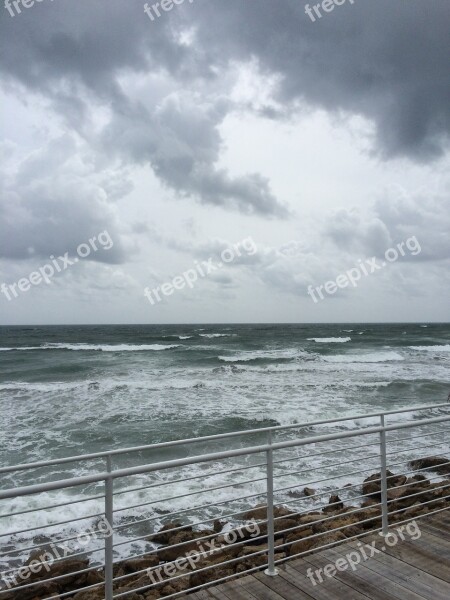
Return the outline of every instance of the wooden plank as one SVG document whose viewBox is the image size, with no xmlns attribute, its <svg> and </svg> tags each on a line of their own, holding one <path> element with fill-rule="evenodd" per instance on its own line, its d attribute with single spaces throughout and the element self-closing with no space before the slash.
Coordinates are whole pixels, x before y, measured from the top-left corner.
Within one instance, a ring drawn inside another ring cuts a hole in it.
<svg viewBox="0 0 450 600">
<path fill-rule="evenodd" d="M 366 595 L 372 600 L 391 600 L 394 598 L 398 600 L 424 600 L 425 597 L 402 586 L 398 583 L 386 578 L 380 578 L 379 574 L 371 570 L 362 563 L 357 566 L 355 572 L 349 567 L 344 571 L 336 571 L 334 578 L 341 581 L 356 590 Z M 306 560 L 317 569 L 336 562 L 342 555 L 330 549 L 329 551 L 318 554 L 309 555 Z M 323 574 L 323 578 L 327 577 Z"/>
<path fill-rule="evenodd" d="M 265 585 L 279 594 L 285 599 L 294 598 L 297 600 L 311 600 L 311 596 L 308 595 L 279 575 L 274 577 L 268 576 L 260 572 L 255 574 L 255 578 L 261 581 Z M 278 567 L 279 573 L 284 567 L 282 566 Z"/>
<path fill-rule="evenodd" d="M 236 582 L 244 588 L 244 589 L 252 594 L 256 600 L 285 600 L 285 598 L 273 590 L 269 588 L 260 581 L 253 576 L 250 581 L 239 580 Z"/>
<path fill-rule="evenodd" d="M 214 599 L 225 600 L 254 600 L 254 596 L 253 596 L 243 588 L 239 586 L 235 580 L 221 584 L 216 587 L 209 589 Z"/>
<path fill-rule="evenodd" d="M 427 571 L 423 564 L 416 564 L 412 565 L 407 561 L 405 561 L 400 557 L 384 552 L 375 555 L 364 563 L 366 567 L 378 573 L 385 578 L 390 579 L 398 583 L 404 587 L 423 596 L 427 597 L 430 589 L 434 590 L 437 589 L 441 592 L 435 592 L 434 598 L 443 600 L 450 597 L 450 589 L 447 583 Z M 348 545 L 353 547 L 356 551 L 360 550 L 356 543 L 350 542 Z M 343 556 L 345 553 L 340 552 L 340 546 L 335 549 Z M 406 557 L 410 558 L 410 552 Z"/>
<path fill-rule="evenodd" d="M 429 531 L 434 534 L 444 538 L 450 536 L 450 523 L 448 524 L 442 521 L 439 522 L 431 519 L 427 519 L 425 520 L 421 520 L 417 522 L 421 530 Z"/>
<path fill-rule="evenodd" d="M 436 552 L 432 552 L 417 543 L 402 542 L 393 547 L 386 547 L 385 553 L 398 558 L 409 564 L 446 582 L 450 582 L 450 573 L 449 560 L 444 558 Z"/>
<path fill-rule="evenodd" d="M 196 592 L 194 592 L 188 595 L 183 597 L 187 599 L 188 600 L 212 600 L 213 596 L 208 593 L 208 590 L 199 590 Z"/>
<path fill-rule="evenodd" d="M 425 529 L 422 529 L 420 538 L 418 538 L 417 542 L 422 541 L 425 545 L 429 546 L 439 552 L 442 552 L 443 554 L 448 556 L 450 552 L 450 544 L 448 540 L 450 539 L 450 533 L 447 541 L 442 535 L 438 535 L 430 532 Z M 409 542 L 416 543 L 416 540 L 409 539 Z"/>
<path fill-rule="evenodd" d="M 431 514 L 424 518 L 418 520 L 418 522 L 423 523 L 430 523 L 434 525 L 432 526 L 445 527 L 446 529 L 450 528 L 450 509 L 443 511 L 433 514 Z"/>
<path fill-rule="evenodd" d="M 329 598 L 347 600 L 368 600 L 367 596 L 360 593 L 343 583 L 334 579 L 329 579 L 320 584 L 315 584 L 306 576 L 307 570 L 312 566 L 301 559 L 298 559 L 286 564 L 285 570 L 280 571 L 280 576 L 309 595 L 315 600 L 331 600 Z"/>
</svg>

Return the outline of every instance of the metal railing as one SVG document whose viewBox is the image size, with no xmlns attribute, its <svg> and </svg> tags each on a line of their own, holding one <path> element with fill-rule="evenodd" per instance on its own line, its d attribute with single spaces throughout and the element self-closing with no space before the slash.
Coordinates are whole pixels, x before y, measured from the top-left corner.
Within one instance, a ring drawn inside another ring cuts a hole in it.
<svg viewBox="0 0 450 600">
<path fill-rule="evenodd" d="M 0 514 L 0 521 L 20 522 L 19 527 L 0 534 L 0 559 L 7 567 L 0 582 L 0 600 L 33 590 L 37 597 L 48 600 L 56 590 L 61 600 L 83 590 L 101 590 L 106 600 L 154 590 L 170 598 L 264 568 L 267 576 L 277 576 L 277 565 L 315 549 L 331 547 L 344 539 L 356 539 L 373 530 L 388 534 L 390 525 L 449 509 L 450 461 L 437 466 L 438 475 L 426 468 L 409 468 L 408 461 L 448 451 L 449 404 L 438 404 L 296 424 L 234 432 L 102 452 L 0 468 L 0 474 L 22 474 L 34 470 L 47 481 L 0 490 L 0 499 L 11 511 Z M 145 452 L 156 453 L 175 448 L 185 456 L 121 468 L 113 468 L 113 459 Z M 106 462 L 103 470 L 55 480 L 55 468 L 72 463 L 77 467 L 98 458 Z M 78 525 L 89 520 L 95 523 L 88 543 L 81 552 L 57 553 L 57 549 L 80 537 L 87 527 Z M 187 455 L 194 447 L 238 440 L 239 447 Z M 52 513 L 64 507 L 70 517 L 55 521 Z M 21 562 L 30 552 L 35 553 L 34 570 Z M 252 436 L 264 436 L 265 441 L 251 446 L 244 443 Z M 370 475 L 371 492 L 361 490 L 362 480 Z M 377 420 L 375 425 L 355 427 L 354 421 Z M 62 501 L 52 502 L 52 494 L 65 494 Z M 386 422 L 397 415 L 404 419 L 393 423 Z M 395 478 L 388 469 L 401 468 Z M 254 478 L 244 478 L 250 470 L 255 472 Z M 328 433 L 320 432 L 325 428 L 339 429 Z M 421 485 L 419 473 L 428 475 Z M 33 500 L 24 508 L 26 497 Z M 416 415 L 428 411 L 432 416 Z M 77 506 L 82 513 L 72 514 Z M 99 528 L 106 523 L 107 533 Z M 320 491 L 306 487 L 321 486 Z M 351 478 L 358 483 L 344 483 Z"/>
</svg>

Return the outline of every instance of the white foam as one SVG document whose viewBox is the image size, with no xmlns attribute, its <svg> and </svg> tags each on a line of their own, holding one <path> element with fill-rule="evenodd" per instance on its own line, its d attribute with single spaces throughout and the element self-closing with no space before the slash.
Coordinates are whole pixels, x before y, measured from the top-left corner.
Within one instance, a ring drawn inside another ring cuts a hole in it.
<svg viewBox="0 0 450 600">
<path fill-rule="evenodd" d="M 210 338 L 227 337 L 234 335 L 232 334 L 213 333 L 209 334 L 198 334 L 202 337 Z"/>
<path fill-rule="evenodd" d="M 166 350 L 180 347 L 180 344 L 148 344 L 136 345 L 128 344 L 106 345 L 98 345 L 81 343 L 77 344 L 69 344 L 56 343 L 52 344 L 46 344 L 41 349 L 65 349 L 75 351 L 94 351 L 113 352 L 136 351 L 155 351 Z"/>
<path fill-rule="evenodd" d="M 391 351 L 393 352 L 387 352 L 371 353 L 354 355 L 350 354 L 331 356 L 323 356 L 322 359 L 327 362 L 336 363 L 375 363 L 393 361 L 401 361 L 405 359 L 399 353 Z"/>
<path fill-rule="evenodd" d="M 445 345 L 423 346 L 410 346 L 411 349 L 420 351 L 435 352 L 450 352 L 450 343 Z"/>
<path fill-rule="evenodd" d="M 74 344 L 56 343 L 49 343 L 36 347 L 27 347 L 27 346 L 15 348 L 1 348 L 0 350 L 7 351 L 19 351 L 42 350 L 51 350 L 62 349 L 74 351 L 94 351 L 113 352 L 136 351 L 157 351 L 171 349 L 182 346 L 178 344 L 148 344 L 136 345 L 128 344 L 106 345 L 100 345 L 81 343 Z"/>
<path fill-rule="evenodd" d="M 43 348 L 39 346 L 37 347 L 27 347 L 9 348 L 0 348 L 0 351 L 11 351 L 30 350 L 39 350 Z"/>
<path fill-rule="evenodd" d="M 317 343 L 344 343 L 352 340 L 351 339 L 350 337 L 332 337 L 330 338 L 307 338 L 308 341 L 313 341 Z"/>
<path fill-rule="evenodd" d="M 233 356 L 218 356 L 219 359 L 226 362 L 232 362 L 249 361 L 261 359 L 290 359 L 298 357 L 305 353 L 300 352 L 296 349 L 284 349 L 282 350 L 273 350 L 245 351 Z"/>
</svg>

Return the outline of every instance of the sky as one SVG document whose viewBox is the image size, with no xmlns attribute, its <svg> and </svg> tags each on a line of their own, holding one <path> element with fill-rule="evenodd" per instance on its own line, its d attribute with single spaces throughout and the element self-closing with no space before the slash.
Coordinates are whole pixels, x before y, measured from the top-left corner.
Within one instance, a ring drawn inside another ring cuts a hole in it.
<svg viewBox="0 0 450 600">
<path fill-rule="evenodd" d="M 138 0 L 26 0 L 8 1 L 0 9 L 1 44 L 0 325 L 23 324 L 448 321 L 450 316 L 450 143 L 450 3 L 446 0 L 347 0 L 338 5 L 327 0 L 314 11 L 301 0 L 162 0 L 166 9 Z"/>
</svg>

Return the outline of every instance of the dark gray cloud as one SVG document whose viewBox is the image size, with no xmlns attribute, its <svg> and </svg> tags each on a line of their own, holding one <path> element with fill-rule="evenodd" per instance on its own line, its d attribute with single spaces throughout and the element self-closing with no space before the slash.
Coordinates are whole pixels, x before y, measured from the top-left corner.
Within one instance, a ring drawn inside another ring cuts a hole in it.
<svg viewBox="0 0 450 600">
<path fill-rule="evenodd" d="M 281 75 L 278 98 L 283 104 L 304 101 L 336 113 L 341 112 L 365 116 L 375 123 L 377 138 L 376 150 L 386 157 L 402 155 L 425 161 L 440 155 L 448 145 L 450 130 L 450 80 L 448 74 L 450 3 L 445 0 L 426 2 L 419 0 L 358 0 L 352 5 L 347 3 L 313 23 L 304 12 L 304 2 L 267 0 L 249 1 L 229 0 L 221 2 L 205 2 L 200 16 L 199 39 L 225 61 L 256 57 L 264 70 Z"/>
<path fill-rule="evenodd" d="M 11 19 L 6 10 L 0 11 L 3 43 L 2 70 L 7 84 L 18 84 L 44 95 L 70 126 L 85 136 L 94 147 L 121 155 L 124 160 L 149 163 L 162 181 L 183 196 L 191 196 L 201 202 L 232 208 L 251 214 L 286 216 L 287 212 L 263 175 L 254 173 L 232 176 L 216 166 L 222 144 L 218 126 L 235 106 L 217 93 L 231 63 L 256 60 L 262 72 L 280 77 L 275 97 L 284 108 L 280 113 L 268 106 L 256 110 L 274 119 L 294 113 L 300 102 L 341 114 L 362 115 L 374 122 L 377 140 L 373 150 L 387 157 L 402 155 L 426 162 L 442 154 L 450 133 L 450 83 L 448 75 L 450 4 L 445 0 L 425 3 L 421 0 L 359 0 L 352 5 L 346 3 L 313 24 L 304 12 L 304 3 L 297 0 L 202 0 L 183 5 L 153 22 L 144 14 L 142 0 L 79 0 L 69 3 L 41 2 Z M 165 73 L 168 81 L 155 83 L 144 102 L 135 103 L 121 79 L 127 75 L 145 76 L 151 73 Z M 108 107 L 112 115 L 102 131 L 92 134 L 91 104 Z M 178 33 L 192 29 L 193 43 L 183 42 Z M 178 90 L 172 98 L 167 87 Z M 203 100 L 191 93 L 197 88 Z M 165 96 L 162 106 L 156 103 Z"/>
</svg>

